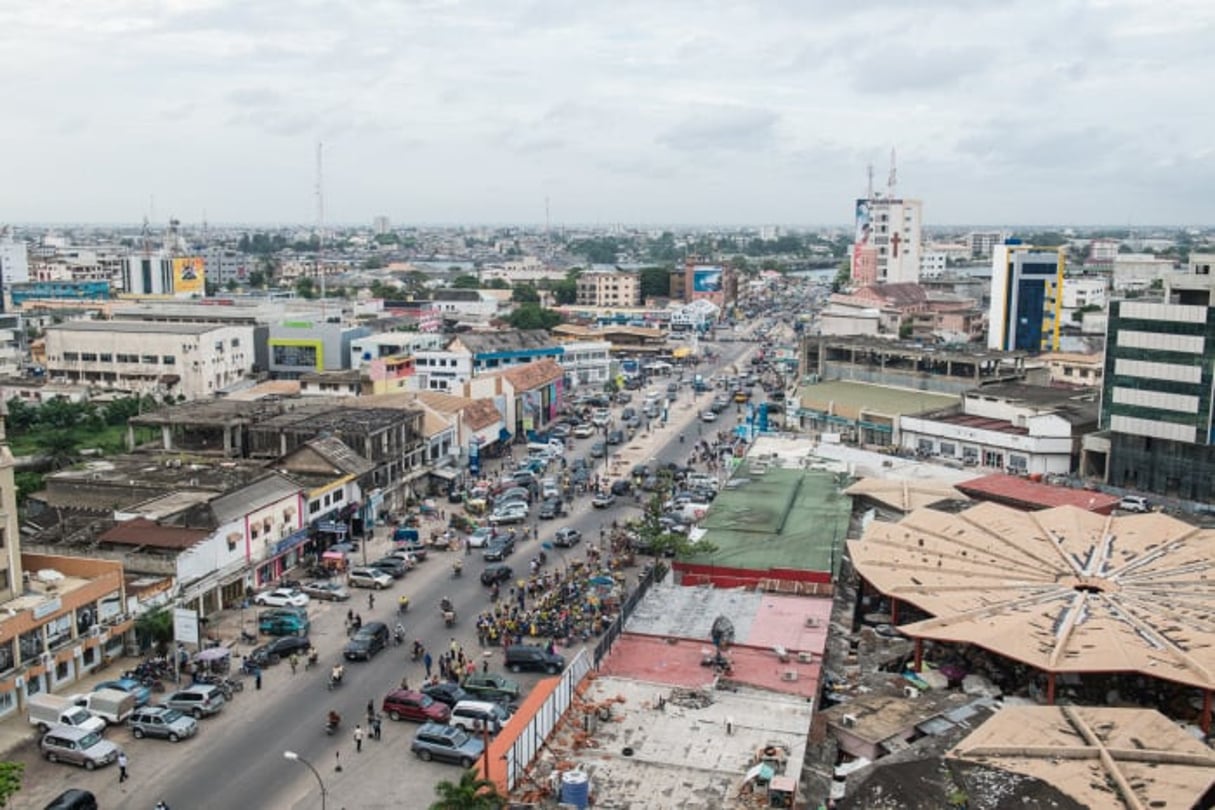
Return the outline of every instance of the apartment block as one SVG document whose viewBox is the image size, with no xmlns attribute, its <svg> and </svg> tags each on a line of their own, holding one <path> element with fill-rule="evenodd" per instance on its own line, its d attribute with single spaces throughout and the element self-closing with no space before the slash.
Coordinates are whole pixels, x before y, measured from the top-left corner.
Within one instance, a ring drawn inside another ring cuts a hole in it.
<svg viewBox="0 0 1215 810">
<path fill-rule="evenodd" d="M 609 270 L 583 272 L 578 278 L 576 284 L 578 306 L 609 307 L 635 307 L 641 304 L 640 273 L 631 271 Z"/>
<path fill-rule="evenodd" d="M 1066 260 L 1062 250 L 1037 248 L 1017 243 L 1006 243 L 992 248 L 992 279 L 988 326 L 988 349 L 1035 352 L 1058 351 Z"/>
</svg>

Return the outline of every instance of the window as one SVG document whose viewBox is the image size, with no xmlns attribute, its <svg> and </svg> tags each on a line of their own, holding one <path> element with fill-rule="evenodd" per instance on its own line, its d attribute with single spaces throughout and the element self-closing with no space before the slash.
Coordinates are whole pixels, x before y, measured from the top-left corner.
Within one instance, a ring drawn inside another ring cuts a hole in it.
<svg viewBox="0 0 1215 810">
<path fill-rule="evenodd" d="M 319 500 L 309 502 L 309 514 L 315 514 L 321 510 L 321 504 Z"/>
<path fill-rule="evenodd" d="M 230 344 L 232 348 L 236 348 L 240 346 L 240 338 L 231 338 Z"/>
<path fill-rule="evenodd" d="M 1003 467 L 1003 454 L 997 451 L 985 450 L 983 454 L 983 466 L 987 467 L 998 468 Z"/>
<path fill-rule="evenodd" d="M 113 362 L 113 357 L 112 353 L 100 353 L 99 358 L 101 362 L 108 363 Z"/>
<path fill-rule="evenodd" d="M 141 360 L 142 363 L 155 365 L 159 363 L 159 357 L 156 355 L 142 355 Z"/>
<path fill-rule="evenodd" d="M 931 454 L 934 448 L 932 439 L 920 438 L 917 442 L 917 451 L 924 454 Z"/>
<path fill-rule="evenodd" d="M 175 357 L 171 355 L 162 356 L 162 364 L 170 366 L 175 365 Z"/>
<path fill-rule="evenodd" d="M 1028 461 L 1027 457 L 1013 454 L 1009 454 L 1008 460 L 1009 468 L 1022 473 L 1028 469 Z"/>
<path fill-rule="evenodd" d="M 941 441 L 940 446 L 940 455 L 951 458 L 956 456 L 956 447 L 953 443 Z"/>
<path fill-rule="evenodd" d="M 96 362 L 98 358 L 96 353 L 91 353 L 87 352 L 85 353 L 81 353 L 81 360 L 84 362 Z"/>
<path fill-rule="evenodd" d="M 75 352 L 63 352 L 63 360 L 66 362 L 75 362 L 79 360 L 79 354 Z"/>
</svg>

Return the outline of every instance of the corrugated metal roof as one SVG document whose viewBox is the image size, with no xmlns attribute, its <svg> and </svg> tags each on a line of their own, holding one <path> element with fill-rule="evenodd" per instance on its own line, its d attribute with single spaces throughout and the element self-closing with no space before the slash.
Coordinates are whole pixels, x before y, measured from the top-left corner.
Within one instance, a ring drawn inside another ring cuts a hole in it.
<svg viewBox="0 0 1215 810">
<path fill-rule="evenodd" d="M 1019 477 L 1000 473 L 996 473 L 967 481 L 957 485 L 958 490 L 976 499 L 993 501 L 1024 509 L 1042 509 L 1060 506 L 1072 506 L 1094 512 L 1107 514 L 1118 504 L 1120 498 L 1100 492 L 1043 484 Z"/>
</svg>

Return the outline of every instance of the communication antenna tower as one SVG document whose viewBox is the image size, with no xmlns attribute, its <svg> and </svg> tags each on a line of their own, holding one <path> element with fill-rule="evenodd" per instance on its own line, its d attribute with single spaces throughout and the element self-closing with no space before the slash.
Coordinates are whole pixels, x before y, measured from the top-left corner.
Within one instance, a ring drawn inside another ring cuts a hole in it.
<svg viewBox="0 0 1215 810">
<path fill-rule="evenodd" d="M 874 196 L 874 167 L 871 161 L 867 166 L 867 186 L 866 199 L 872 200 Z"/>
<path fill-rule="evenodd" d="M 897 175 L 896 156 L 895 148 L 891 147 L 890 168 L 888 178 L 888 195 L 891 199 L 896 198 Z"/>
</svg>

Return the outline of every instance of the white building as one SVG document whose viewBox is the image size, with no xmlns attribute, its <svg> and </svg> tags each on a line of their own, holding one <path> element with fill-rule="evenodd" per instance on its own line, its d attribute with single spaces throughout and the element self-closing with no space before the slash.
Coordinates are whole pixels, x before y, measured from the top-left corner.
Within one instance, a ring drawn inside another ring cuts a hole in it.
<svg viewBox="0 0 1215 810">
<path fill-rule="evenodd" d="M 1113 259 L 1112 284 L 1114 291 L 1119 292 L 1149 289 L 1156 280 L 1162 280 L 1176 271 L 1177 267 L 1175 260 L 1164 258 L 1159 258 L 1152 254 L 1117 254 Z"/>
<path fill-rule="evenodd" d="M 168 296 L 182 298 L 201 298 L 205 296 L 206 260 L 202 257 L 173 256 L 163 251 L 145 255 L 140 254 L 124 257 L 121 266 L 121 287 L 126 293 L 137 296 Z"/>
<path fill-rule="evenodd" d="M 920 260 L 920 276 L 923 278 L 931 278 L 940 276 L 946 272 L 949 255 L 946 251 L 932 250 L 922 252 Z"/>
<path fill-rule="evenodd" d="M 1079 392 L 1015 383 L 986 386 L 966 392 L 960 405 L 946 410 L 899 416 L 900 444 L 904 449 L 924 455 L 959 461 L 967 465 L 1019 473 L 1070 474 L 1078 455 L 1081 436 L 1095 429 L 1098 420 L 1097 393 L 1092 391 Z"/>
<path fill-rule="evenodd" d="M 563 353 L 556 358 L 559 364 L 565 369 L 567 385 L 572 388 L 588 385 L 600 387 L 610 379 L 610 341 L 575 341 L 562 344 Z"/>
<path fill-rule="evenodd" d="M 1107 280 L 1103 277 L 1088 277 L 1072 276 L 1064 278 L 1062 308 L 1062 318 L 1064 324 L 1071 324 L 1076 322 L 1072 315 L 1078 310 L 1082 310 L 1088 307 L 1097 307 L 1104 309 L 1108 300 L 1107 293 Z"/>
<path fill-rule="evenodd" d="M 190 400 L 212 396 L 250 373 L 255 363 L 254 330 L 252 326 L 121 321 L 75 321 L 48 328 L 46 332 L 47 377 L 54 382 L 82 383 L 146 394 L 173 394 Z"/>
<path fill-rule="evenodd" d="M 447 393 L 457 393 L 459 387 L 473 375 L 472 355 L 466 352 L 452 351 L 441 349 L 420 351 L 415 354 L 415 372 L 412 382 L 412 390 L 421 391 L 437 391 Z"/>
<path fill-rule="evenodd" d="M 30 276 L 27 244 L 22 241 L 15 241 L 7 237 L 0 240 L 0 290 L 7 290 L 12 284 L 25 283 L 29 282 Z"/>
<path fill-rule="evenodd" d="M 370 335 L 352 340 L 350 346 L 350 368 L 357 369 L 366 367 L 374 361 L 383 358 L 414 354 L 420 351 L 441 349 L 449 338 L 439 334 L 416 332 L 390 332 Z"/>
<path fill-rule="evenodd" d="M 577 295 L 577 305 L 596 307 L 637 307 L 641 302 L 640 273 L 618 270 L 590 271 L 581 273 L 576 281 Z"/>
<path fill-rule="evenodd" d="M 873 197 L 856 201 L 855 222 L 856 229 L 852 257 L 852 283 L 857 287 L 880 283 L 919 282 L 922 245 L 922 201 L 914 199 L 901 199 L 886 197 Z"/>
<path fill-rule="evenodd" d="M 975 258 L 990 259 L 994 247 L 1004 242 L 1007 237 L 1007 233 L 999 230 L 989 230 L 987 231 L 974 231 L 967 234 L 965 238 L 969 247 L 970 257 Z"/>
</svg>

